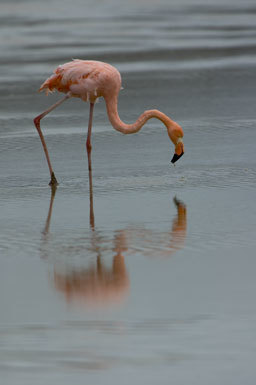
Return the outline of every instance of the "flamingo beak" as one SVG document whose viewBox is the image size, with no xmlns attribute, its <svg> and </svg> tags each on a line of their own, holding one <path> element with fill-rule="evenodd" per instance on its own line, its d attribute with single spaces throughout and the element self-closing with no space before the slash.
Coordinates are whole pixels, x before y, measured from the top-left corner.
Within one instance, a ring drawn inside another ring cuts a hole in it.
<svg viewBox="0 0 256 385">
<path fill-rule="evenodd" d="M 174 164 L 177 160 L 181 158 L 181 156 L 185 153 L 183 152 L 179 155 L 175 153 L 174 154 L 172 159 L 171 162 L 172 163 Z"/>
</svg>

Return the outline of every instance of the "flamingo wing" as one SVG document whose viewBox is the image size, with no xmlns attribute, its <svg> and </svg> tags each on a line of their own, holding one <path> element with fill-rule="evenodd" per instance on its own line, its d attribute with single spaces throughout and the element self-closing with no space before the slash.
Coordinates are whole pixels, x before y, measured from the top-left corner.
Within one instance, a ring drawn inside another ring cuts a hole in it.
<svg viewBox="0 0 256 385">
<path fill-rule="evenodd" d="M 71 62 L 58 66 L 55 70 L 52 76 L 49 77 L 40 87 L 39 91 L 45 90 L 47 94 L 56 90 L 63 93 L 71 92 L 73 96 L 82 98 L 83 100 L 87 101 L 88 99 L 95 98 L 100 95 L 97 94 L 97 90 L 101 83 L 101 79 L 104 75 L 99 62 L 79 60 L 80 59 L 76 59 Z"/>
</svg>

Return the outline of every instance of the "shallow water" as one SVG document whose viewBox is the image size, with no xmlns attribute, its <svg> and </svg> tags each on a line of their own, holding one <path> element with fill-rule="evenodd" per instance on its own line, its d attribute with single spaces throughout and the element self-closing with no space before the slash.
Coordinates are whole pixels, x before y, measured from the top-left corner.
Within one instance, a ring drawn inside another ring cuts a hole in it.
<svg viewBox="0 0 256 385">
<path fill-rule="evenodd" d="M 255 295 L 255 235 L 256 135 L 255 90 L 256 36 L 255 7 L 253 2 L 227 1 L 204 2 L 196 1 L 132 1 L 121 4 L 115 0 L 104 3 L 75 0 L 71 2 L 55 0 L 50 2 L 11 1 L 1 2 L 0 121 L 0 383 L 7 384 L 128 384 L 185 384 L 255 384 L 255 322 L 256 318 Z M 91 184 L 88 176 L 85 143 L 88 107 L 79 100 L 70 100 L 42 121 L 42 126 L 59 184 L 57 191 L 52 193 L 48 185 L 48 170 L 40 142 L 32 122 L 34 117 L 58 99 L 59 95 L 45 96 L 36 92 L 42 82 L 58 64 L 68 61 L 73 57 L 104 60 L 116 65 L 122 74 L 124 89 L 120 95 L 119 108 L 121 118 L 130 123 L 145 109 L 158 108 L 180 123 L 184 127 L 186 152 L 174 168 L 170 163 L 173 149 L 161 124 L 153 119 L 140 133 L 126 137 L 114 131 L 108 122 L 103 101 L 96 105 L 93 131 L 92 172 Z"/>
</svg>

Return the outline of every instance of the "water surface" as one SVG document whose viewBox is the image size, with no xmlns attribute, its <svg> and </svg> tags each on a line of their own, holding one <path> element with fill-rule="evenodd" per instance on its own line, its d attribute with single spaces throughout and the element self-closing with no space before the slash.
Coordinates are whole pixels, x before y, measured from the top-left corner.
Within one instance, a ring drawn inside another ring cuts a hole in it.
<svg viewBox="0 0 256 385">
<path fill-rule="evenodd" d="M 255 384 L 255 288 L 255 192 L 256 170 L 255 60 L 256 8 L 252 1 L 166 1 L 94 2 L 54 0 L 50 2 L 1 1 L 0 121 L 0 377 L 3 384 L 113 384 L 170 384 Z M 119 112 L 123 121 L 132 122 L 146 109 L 159 108 L 184 127 L 186 152 L 175 168 L 169 164 L 174 151 L 159 121 L 151 120 L 140 133 L 126 137 L 113 130 L 108 121 L 103 100 L 96 105 L 93 131 L 92 174 L 89 179 L 85 146 L 89 106 L 78 100 L 70 100 L 43 120 L 42 124 L 55 172 L 60 183 L 57 191 L 51 193 L 47 166 L 38 136 L 31 120 L 58 99 L 59 95 L 46 96 L 35 91 L 56 66 L 74 58 L 105 60 L 121 70 L 124 89 L 120 95 Z"/>
</svg>

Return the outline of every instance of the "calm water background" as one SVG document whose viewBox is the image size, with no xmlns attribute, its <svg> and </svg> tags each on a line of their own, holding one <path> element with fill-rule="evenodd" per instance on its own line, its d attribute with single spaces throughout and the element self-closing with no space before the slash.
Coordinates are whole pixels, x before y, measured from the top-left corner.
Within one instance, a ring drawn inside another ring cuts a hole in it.
<svg viewBox="0 0 256 385">
<path fill-rule="evenodd" d="M 256 376 L 255 234 L 256 138 L 255 86 L 256 42 L 256 2 L 242 1 L 115 1 L 0 1 L 0 135 L 0 383 L 4 385 L 89 384 L 255 384 Z M 158 108 L 180 123 L 185 131 L 186 154 L 173 168 L 170 164 L 173 149 L 161 124 L 152 119 L 140 133 L 125 137 L 113 130 L 108 121 L 103 100 L 97 104 L 93 130 L 93 203 L 89 198 L 89 183 L 85 147 L 88 113 L 88 105 L 79 100 L 68 101 L 42 122 L 54 168 L 60 183 L 54 198 L 48 185 L 48 169 L 37 133 L 31 120 L 58 99 L 59 95 L 46 96 L 35 91 L 58 64 L 66 62 L 72 58 L 96 59 L 109 62 L 121 70 L 124 89 L 120 95 L 119 112 L 124 121 L 133 122 L 144 109 Z M 94 210 L 94 226 L 92 222 L 92 202 Z"/>
</svg>

